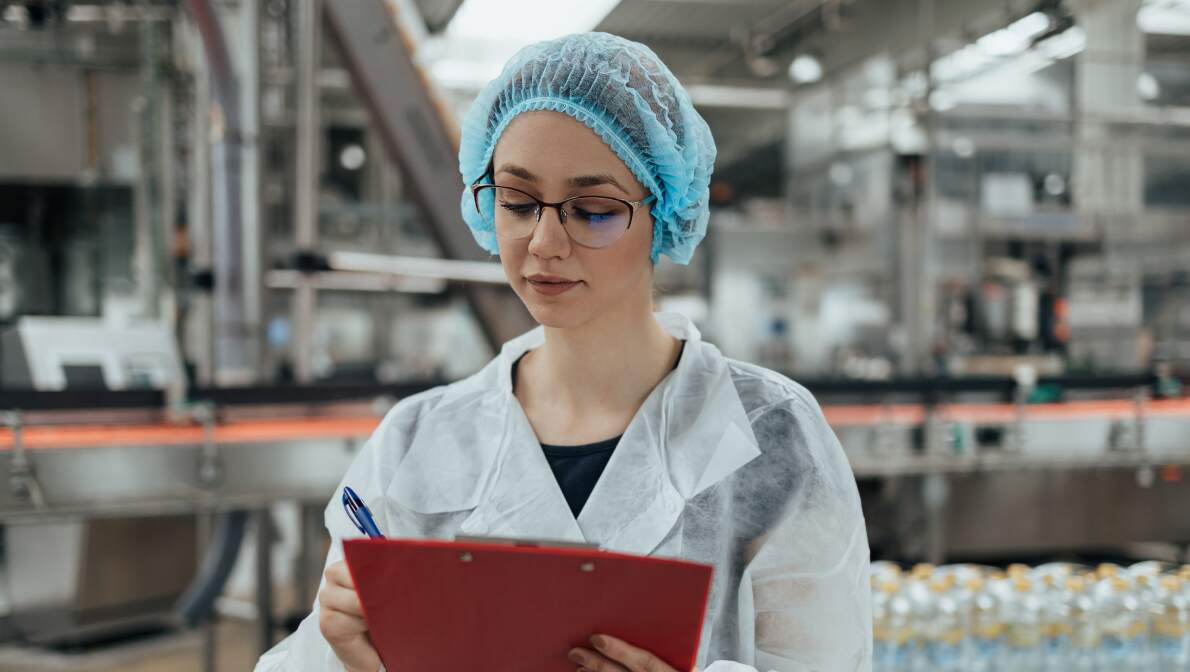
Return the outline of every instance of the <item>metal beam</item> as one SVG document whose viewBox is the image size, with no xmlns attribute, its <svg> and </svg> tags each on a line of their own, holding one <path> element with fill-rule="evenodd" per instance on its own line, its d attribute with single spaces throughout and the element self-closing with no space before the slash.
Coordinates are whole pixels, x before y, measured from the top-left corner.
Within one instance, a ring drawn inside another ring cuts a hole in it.
<svg viewBox="0 0 1190 672">
<path fill-rule="evenodd" d="M 324 10 L 331 33 L 335 36 L 359 94 L 369 110 L 386 148 L 406 176 L 409 193 L 417 197 L 426 213 L 429 231 L 447 259 L 489 261 L 489 255 L 479 248 L 460 216 L 458 206 L 463 186 L 457 166 L 457 133 L 448 113 L 432 94 L 427 76 L 416 65 L 404 34 L 388 4 L 380 0 L 325 0 Z M 507 287 L 469 285 L 462 290 L 473 308 L 488 342 L 497 351 L 502 343 L 534 326 L 520 299 Z"/>
</svg>

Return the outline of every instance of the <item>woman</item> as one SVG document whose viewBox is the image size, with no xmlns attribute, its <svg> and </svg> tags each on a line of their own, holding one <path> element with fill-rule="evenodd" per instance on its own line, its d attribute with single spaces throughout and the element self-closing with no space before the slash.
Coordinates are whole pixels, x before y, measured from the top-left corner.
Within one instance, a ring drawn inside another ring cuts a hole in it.
<svg viewBox="0 0 1190 672">
<path fill-rule="evenodd" d="M 614 551 L 686 558 L 716 566 L 698 659 L 705 672 L 760 670 L 868 670 L 871 660 L 867 541 L 857 490 L 842 449 L 808 391 L 775 372 L 723 357 L 684 317 L 652 311 L 652 267 L 661 253 L 686 264 L 706 229 L 708 187 L 715 151 L 710 132 L 676 79 L 647 47 L 611 35 L 590 32 L 534 45 L 521 50 L 476 100 L 464 123 L 460 155 L 463 216 L 481 246 L 498 255 L 511 285 L 541 327 L 509 342 L 489 365 L 470 378 L 405 399 L 390 411 L 342 481 L 358 490 L 390 537 L 451 537 L 456 533 L 595 542 Z M 319 599 L 296 633 L 260 659 L 257 670 L 345 670 L 373 672 L 380 667 L 342 558 L 341 539 L 355 535 L 335 495 L 325 514 L 333 542 Z M 643 649 L 595 632 L 590 646 L 562 653 L 582 670 L 669 672 L 673 669 Z"/>
</svg>

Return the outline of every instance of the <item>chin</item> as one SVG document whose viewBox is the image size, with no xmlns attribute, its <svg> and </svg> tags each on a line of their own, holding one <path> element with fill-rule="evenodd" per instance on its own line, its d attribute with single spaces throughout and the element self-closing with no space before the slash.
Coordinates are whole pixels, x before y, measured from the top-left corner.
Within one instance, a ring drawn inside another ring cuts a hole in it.
<svg viewBox="0 0 1190 672">
<path fill-rule="evenodd" d="M 535 321 L 545 327 L 564 329 L 579 326 L 588 320 L 590 316 L 586 311 L 577 306 L 567 306 L 530 301 L 526 302 L 526 306 Z"/>
<path fill-rule="evenodd" d="M 579 297 L 568 297 L 563 300 L 544 300 L 535 294 L 534 290 L 530 287 L 526 286 L 523 293 L 518 293 L 523 303 L 535 321 L 545 327 L 564 329 L 579 326 L 588 321 L 591 316 L 590 305 Z"/>
</svg>

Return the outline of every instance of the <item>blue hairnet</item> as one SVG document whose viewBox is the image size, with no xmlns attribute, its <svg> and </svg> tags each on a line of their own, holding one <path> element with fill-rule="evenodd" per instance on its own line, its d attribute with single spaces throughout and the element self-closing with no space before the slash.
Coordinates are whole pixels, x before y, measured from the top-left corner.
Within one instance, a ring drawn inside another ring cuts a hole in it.
<svg viewBox="0 0 1190 672">
<path fill-rule="evenodd" d="M 468 187 L 487 175 L 497 141 L 514 117 L 526 111 L 549 110 L 567 114 L 595 130 L 655 198 L 650 208 L 655 221 L 651 258 L 655 263 L 662 252 L 677 263 L 687 264 L 707 227 L 709 187 L 716 151 L 709 128 L 693 106 L 686 91 L 653 51 L 641 44 L 614 35 L 594 32 L 571 35 L 527 46 L 514 55 L 497 78 L 487 84 L 469 110 L 463 122 L 459 158 L 464 187 L 461 203 L 462 214 L 480 246 L 492 254 L 499 253 L 494 228 L 477 212 Z"/>
</svg>

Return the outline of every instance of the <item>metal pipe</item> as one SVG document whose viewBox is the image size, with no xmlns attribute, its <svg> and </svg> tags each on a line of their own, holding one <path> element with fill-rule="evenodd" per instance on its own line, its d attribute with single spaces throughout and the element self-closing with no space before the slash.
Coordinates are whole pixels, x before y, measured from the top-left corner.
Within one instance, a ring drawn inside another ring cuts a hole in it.
<svg viewBox="0 0 1190 672">
<path fill-rule="evenodd" d="M 267 506 L 256 511 L 256 544 L 255 573 L 258 614 L 258 647 L 262 654 L 272 647 L 274 624 L 271 563 L 272 559 L 271 545 L 273 540 L 271 512 Z"/>
<path fill-rule="evenodd" d="M 174 612 L 179 622 L 189 627 L 194 627 L 210 616 L 215 599 L 220 595 L 237 559 L 243 538 L 247 519 L 247 511 L 233 510 L 220 513 L 214 523 L 214 532 L 205 552 L 202 564 L 194 580 L 176 603 Z"/>
<path fill-rule="evenodd" d="M 302 0 L 298 4 L 298 21 L 296 55 L 297 63 L 295 217 L 295 243 L 299 251 L 313 252 L 317 242 L 319 174 L 321 128 L 319 92 L 317 79 L 321 48 L 322 0 Z M 316 302 L 315 288 L 307 282 L 296 286 L 292 301 L 293 365 L 298 382 L 310 382 L 313 377 L 313 336 Z"/>
<path fill-rule="evenodd" d="M 194 75 L 194 109 L 191 140 L 192 146 L 189 188 L 187 233 L 189 244 L 190 268 L 196 274 L 210 273 L 212 264 L 212 238 L 210 208 L 210 187 L 211 167 L 209 113 L 211 106 L 211 86 L 208 68 L 196 63 Z M 211 292 L 205 287 L 196 287 L 197 283 L 192 283 L 190 303 L 194 321 L 198 324 L 193 345 L 189 349 L 196 362 L 196 377 L 199 386 L 210 387 L 214 382 L 213 311 Z M 196 52 L 201 47 L 195 43 Z"/>
<path fill-rule="evenodd" d="M 209 68 L 213 103 L 211 109 L 212 205 L 214 281 L 214 346 L 216 382 L 220 384 L 250 382 L 255 375 L 254 335 L 245 300 L 247 282 L 255 281 L 243 273 L 242 170 L 241 146 L 243 141 L 240 86 L 234 71 L 222 29 L 210 0 L 185 0 L 185 5 L 201 35 Z"/>
</svg>

